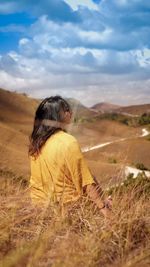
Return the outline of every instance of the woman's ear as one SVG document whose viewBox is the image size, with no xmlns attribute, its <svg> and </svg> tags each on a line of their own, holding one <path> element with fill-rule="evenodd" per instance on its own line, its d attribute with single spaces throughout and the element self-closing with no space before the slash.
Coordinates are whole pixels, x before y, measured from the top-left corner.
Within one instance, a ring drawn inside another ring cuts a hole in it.
<svg viewBox="0 0 150 267">
<path fill-rule="evenodd" d="M 70 123 L 71 121 L 71 117 L 72 115 L 70 111 L 65 111 L 64 120 L 65 118 L 65 123 Z"/>
</svg>

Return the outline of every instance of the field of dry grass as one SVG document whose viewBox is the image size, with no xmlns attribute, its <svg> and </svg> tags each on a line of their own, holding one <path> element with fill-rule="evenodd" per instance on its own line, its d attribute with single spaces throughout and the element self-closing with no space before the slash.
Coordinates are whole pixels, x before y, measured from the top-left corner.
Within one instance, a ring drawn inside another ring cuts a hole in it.
<svg viewBox="0 0 150 267">
<path fill-rule="evenodd" d="M 60 212 L 59 207 L 50 205 L 42 209 L 33 207 L 30 202 L 27 187 L 18 179 L 11 177 L 11 173 L 1 173 L 1 192 L 0 199 L 1 203 L 0 214 L 0 266 L 7 267 L 51 267 L 72 267 L 81 266 L 97 267 L 101 266 L 106 267 L 148 267 L 150 264 L 150 213 L 148 197 L 150 191 L 144 190 L 144 188 L 150 189 L 150 183 L 147 179 L 141 190 L 141 185 L 133 185 L 122 192 L 118 189 L 113 195 L 113 212 L 109 220 L 106 221 L 100 213 L 87 198 L 84 197 L 72 206 L 66 207 L 64 215 Z"/>
<path fill-rule="evenodd" d="M 0 90 L 0 105 L 1 109 L 0 120 L 0 155 L 1 159 L 0 166 L 0 177 L 1 181 L 0 194 L 1 207 L 0 208 L 0 266 L 5 267 L 76 267 L 88 266 L 91 267 L 147 267 L 150 265 L 149 242 L 150 237 L 149 226 L 150 221 L 149 196 L 150 189 L 141 193 L 141 188 L 145 188 L 144 184 L 131 187 L 127 190 L 123 191 L 117 191 L 113 196 L 113 213 L 109 221 L 106 221 L 100 213 L 87 198 L 83 197 L 80 201 L 72 206 L 65 208 L 65 213 L 63 217 L 59 207 L 50 205 L 47 208 L 41 209 L 33 207 L 30 201 L 27 180 L 29 179 L 30 171 L 28 156 L 28 137 L 32 129 L 34 112 L 38 102 L 25 96 Z M 96 122 L 87 122 L 75 124 L 70 130 L 72 134 L 76 136 L 82 147 L 87 146 L 92 146 L 110 141 L 114 141 L 123 138 L 129 138 L 128 140 L 115 143 L 108 146 L 84 153 L 92 173 L 97 177 L 103 188 L 107 188 L 111 185 L 119 182 L 124 179 L 124 165 L 128 164 L 143 163 L 146 167 L 150 168 L 150 159 L 149 155 L 150 147 L 150 141 L 147 137 L 137 138 L 142 129 L 138 128 L 129 127 L 118 122 L 103 120 Z M 149 185 L 149 180 L 145 182 Z"/>
</svg>

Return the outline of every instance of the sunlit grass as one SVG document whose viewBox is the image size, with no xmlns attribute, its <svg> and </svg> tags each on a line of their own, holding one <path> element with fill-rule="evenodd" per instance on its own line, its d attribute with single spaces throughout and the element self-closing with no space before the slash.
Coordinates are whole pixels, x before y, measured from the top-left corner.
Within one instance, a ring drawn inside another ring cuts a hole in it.
<svg viewBox="0 0 150 267">
<path fill-rule="evenodd" d="M 21 267 L 25 266 L 42 267 L 46 266 L 61 267 L 87 266 L 94 267 L 108 266 L 119 267 L 148 267 L 150 263 L 150 242 L 150 228 L 149 189 L 150 183 L 149 179 L 141 180 L 144 182 L 131 181 L 123 187 L 119 187 L 112 192 L 113 196 L 113 213 L 109 221 L 105 220 L 97 208 L 85 197 L 73 205 L 65 208 L 63 214 L 58 206 L 50 205 L 46 209 L 36 208 L 31 205 L 28 193 L 28 188 L 17 180 L 5 178 L 1 173 L 1 182 L 3 186 L 1 191 L 0 230 L 0 266 L 7 267 L 16 266 Z M 147 188 L 146 192 L 141 189 Z"/>
</svg>

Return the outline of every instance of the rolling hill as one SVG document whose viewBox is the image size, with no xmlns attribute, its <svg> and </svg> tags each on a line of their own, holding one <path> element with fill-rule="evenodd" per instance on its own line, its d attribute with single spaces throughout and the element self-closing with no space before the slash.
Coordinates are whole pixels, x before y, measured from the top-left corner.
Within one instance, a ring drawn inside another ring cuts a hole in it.
<svg viewBox="0 0 150 267">
<path fill-rule="evenodd" d="M 82 148 L 92 146 L 110 141 L 115 141 L 121 138 L 130 138 L 133 140 L 115 143 L 106 147 L 85 153 L 85 157 L 87 158 L 92 173 L 101 181 L 109 181 L 111 177 L 116 178 L 120 172 L 125 156 L 127 159 L 126 163 L 143 162 L 148 168 L 150 163 L 149 162 L 148 151 L 150 151 L 150 142 L 143 138 L 134 138 L 141 132 L 141 128 L 130 127 L 116 121 L 104 120 L 92 121 L 90 122 L 86 121 L 83 123 L 79 122 L 72 125 L 68 130 L 72 134 L 77 138 Z M 0 155 L 1 159 L 0 168 L 2 170 L 7 170 L 18 175 L 21 175 L 28 178 L 30 173 L 30 169 L 28 155 L 29 136 L 32 130 L 34 115 L 37 105 L 39 104 L 39 100 L 30 98 L 25 95 L 7 91 L 0 89 L 0 106 L 1 110 L 0 117 Z M 77 106 L 77 112 L 78 116 L 95 116 L 96 113 L 85 107 L 79 102 L 73 99 L 69 99 L 70 103 L 73 107 Z M 127 152 L 129 143 L 132 148 L 128 154 Z"/>
<path fill-rule="evenodd" d="M 105 102 L 100 102 L 102 103 L 98 103 L 91 107 L 92 110 L 96 110 L 96 111 L 104 113 L 102 112 L 110 112 L 115 111 L 115 110 L 120 108 L 120 106 L 118 105 L 113 104 Z"/>
<path fill-rule="evenodd" d="M 115 110 L 117 111 L 117 112 L 130 114 L 135 115 L 142 115 L 144 113 L 148 113 L 146 112 L 150 113 L 150 104 L 145 104 L 141 105 L 136 105 L 121 107 Z"/>
<path fill-rule="evenodd" d="M 30 132 L 31 134 L 33 121 L 34 113 L 39 102 L 38 100 L 32 99 L 25 95 L 7 91 L 0 89 L 0 107 L 1 111 L 0 116 L 0 155 L 1 159 L 0 166 L 1 169 L 9 170 L 10 172 L 14 172 L 20 175 L 27 176 L 29 173 L 28 150 L 29 136 Z"/>
<path fill-rule="evenodd" d="M 33 117 L 37 106 L 38 106 L 39 102 L 38 100 L 30 98 L 25 95 L 3 90 L 4 89 L 0 89 L 0 109 L 1 107 L 0 119 L 1 123 L 8 125 L 13 128 L 16 129 L 16 125 L 17 125 L 17 129 L 21 131 L 24 131 L 29 134 L 28 127 L 30 128 L 33 121 Z"/>
</svg>

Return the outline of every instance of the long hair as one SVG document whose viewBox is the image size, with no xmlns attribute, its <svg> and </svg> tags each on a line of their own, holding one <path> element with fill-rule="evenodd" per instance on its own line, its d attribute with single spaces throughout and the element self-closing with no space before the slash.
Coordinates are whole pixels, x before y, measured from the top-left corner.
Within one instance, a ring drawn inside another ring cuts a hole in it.
<svg viewBox="0 0 150 267">
<path fill-rule="evenodd" d="M 53 96 L 43 100 L 38 107 L 35 114 L 34 124 L 32 133 L 30 137 L 29 151 L 29 155 L 32 156 L 36 156 L 39 154 L 42 147 L 45 143 L 49 137 L 58 131 L 63 130 L 61 126 L 61 121 L 63 124 L 64 120 L 64 115 L 66 111 L 71 113 L 71 108 L 70 106 L 66 100 L 59 96 Z"/>
</svg>

